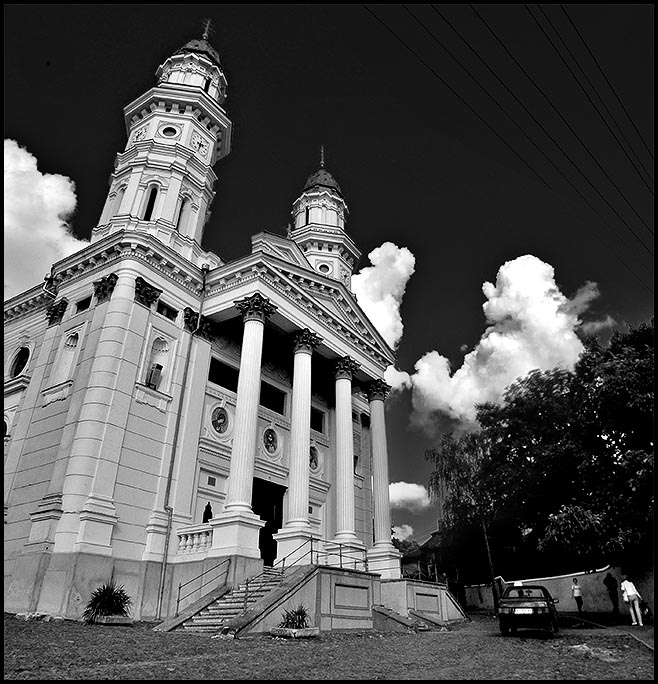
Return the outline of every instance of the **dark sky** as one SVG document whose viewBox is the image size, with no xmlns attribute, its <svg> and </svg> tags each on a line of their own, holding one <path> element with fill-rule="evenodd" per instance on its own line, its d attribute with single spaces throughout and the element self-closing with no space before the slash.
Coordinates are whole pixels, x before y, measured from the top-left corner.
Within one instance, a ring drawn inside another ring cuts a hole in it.
<svg viewBox="0 0 658 684">
<path fill-rule="evenodd" d="M 320 144 L 325 146 L 327 167 L 340 183 L 350 210 L 347 229 L 364 255 L 360 267 L 369 265 L 367 254 L 387 240 L 412 251 L 417 261 L 401 307 L 404 335 L 398 349 L 398 367 L 409 372 L 422 355 L 434 348 L 460 367 L 463 346 L 474 347 L 484 330 L 482 282 L 493 281 L 504 262 L 529 253 L 554 266 L 559 289 L 568 297 L 587 281 L 597 282 L 602 295 L 591 305 L 591 318 L 613 317 L 620 326 L 647 321 L 653 313 L 653 156 L 653 93 L 653 5 L 421 5 L 301 4 L 5 5 L 5 138 L 14 139 L 37 158 L 41 172 L 68 175 L 75 183 L 79 205 L 72 227 L 77 236 L 88 238 L 101 213 L 115 154 L 126 147 L 122 108 L 153 85 L 155 69 L 182 44 L 201 35 L 203 18 L 210 17 L 216 29 L 210 40 L 219 52 L 228 81 L 227 111 L 234 124 L 232 154 L 214 167 L 219 177 L 212 218 L 206 227 L 204 246 L 229 261 L 250 251 L 250 235 L 264 229 L 281 233 L 307 176 L 318 168 Z M 390 402 L 388 413 L 391 480 L 427 484 L 429 470 L 423 453 L 434 441 L 408 428 L 410 397 L 406 394 Z M 419 537 L 433 529 L 435 513 L 395 512 L 393 524 L 411 523 Z M 627 151 L 637 171 L 536 22 L 533 14 L 573 69 Z M 599 94 L 621 128 L 620 133 L 597 98 Z M 607 77 L 630 117 L 630 121 L 606 82 Z"/>
</svg>

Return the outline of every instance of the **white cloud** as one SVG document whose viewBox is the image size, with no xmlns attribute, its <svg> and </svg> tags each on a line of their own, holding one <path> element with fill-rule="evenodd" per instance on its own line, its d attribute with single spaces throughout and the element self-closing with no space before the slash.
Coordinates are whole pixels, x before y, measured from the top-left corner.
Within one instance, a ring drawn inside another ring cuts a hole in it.
<svg viewBox="0 0 658 684">
<path fill-rule="evenodd" d="M 389 484 L 389 491 L 390 507 L 393 509 L 406 509 L 412 512 L 421 512 L 431 506 L 427 489 L 423 486 L 415 483 L 399 482 Z"/>
<path fill-rule="evenodd" d="M 389 365 L 384 373 L 384 381 L 394 390 L 410 389 L 412 386 L 410 375 L 406 372 L 397 370 L 393 365 Z"/>
<path fill-rule="evenodd" d="M 76 206 L 75 184 L 68 177 L 55 174 L 43 174 L 38 170 L 36 158 L 14 140 L 4 139 L 4 298 L 9 298 L 41 283 L 45 274 L 49 273 L 53 263 L 81 249 L 88 243 L 77 239 L 71 234 L 67 221 L 72 215 Z"/>
<path fill-rule="evenodd" d="M 396 348 L 402 336 L 403 326 L 400 314 L 400 307 L 407 283 L 415 269 L 415 257 L 406 247 L 401 248 L 390 242 L 386 242 L 368 254 L 372 266 L 366 267 L 351 277 L 351 286 L 358 303 L 375 327 L 392 349 Z"/>
<path fill-rule="evenodd" d="M 575 331 L 581 324 L 579 316 L 599 293 L 595 283 L 587 283 L 570 299 L 561 293 L 555 282 L 553 267 L 529 254 L 505 263 L 498 271 L 496 283 L 485 282 L 481 288 L 487 300 L 482 306 L 488 326 L 474 349 L 465 356 L 461 367 L 452 374 L 448 359 L 435 351 L 428 352 L 415 363 L 415 373 L 411 375 L 413 413 L 412 422 L 432 432 L 436 423 L 435 416 L 437 411 L 467 428 L 475 426 L 475 403 L 500 402 L 505 389 L 516 380 L 534 369 L 547 370 L 557 367 L 572 368 L 584 348 Z"/>
<path fill-rule="evenodd" d="M 604 319 L 585 322 L 581 324 L 580 329 L 584 334 L 592 335 L 604 330 L 608 330 L 614 327 L 617 323 L 609 314 Z"/>
<path fill-rule="evenodd" d="M 392 537 L 401 541 L 402 541 L 412 536 L 414 532 L 413 527 L 407 524 L 404 524 L 400 526 L 393 526 L 392 531 Z"/>
</svg>

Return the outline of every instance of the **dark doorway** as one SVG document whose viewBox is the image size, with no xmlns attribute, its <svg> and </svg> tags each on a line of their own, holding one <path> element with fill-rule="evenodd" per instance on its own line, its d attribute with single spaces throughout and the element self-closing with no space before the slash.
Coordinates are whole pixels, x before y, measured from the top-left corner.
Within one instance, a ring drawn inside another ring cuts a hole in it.
<svg viewBox="0 0 658 684">
<path fill-rule="evenodd" d="M 282 525 L 283 499 L 286 488 L 280 485 L 254 477 L 251 503 L 253 512 L 266 522 L 259 532 L 259 549 L 265 566 L 272 566 L 276 558 L 277 552 L 277 544 L 272 535 L 278 531 Z"/>
</svg>

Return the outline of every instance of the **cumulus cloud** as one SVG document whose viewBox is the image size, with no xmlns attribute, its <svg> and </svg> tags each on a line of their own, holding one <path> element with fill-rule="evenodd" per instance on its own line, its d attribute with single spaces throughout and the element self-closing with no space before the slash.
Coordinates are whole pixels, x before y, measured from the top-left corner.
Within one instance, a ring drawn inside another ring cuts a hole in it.
<svg viewBox="0 0 658 684">
<path fill-rule="evenodd" d="M 581 324 L 580 329 L 582 332 L 588 335 L 593 335 L 604 330 L 608 330 L 614 327 L 617 323 L 609 314 L 604 319 L 588 321 Z"/>
<path fill-rule="evenodd" d="M 75 185 L 69 178 L 56 174 L 43 174 L 38 170 L 36 158 L 14 140 L 4 139 L 4 298 L 9 298 L 41 283 L 44 275 L 49 272 L 53 263 L 83 248 L 88 243 L 73 237 L 67 221 L 76 209 Z"/>
<path fill-rule="evenodd" d="M 392 526 L 392 537 L 401 541 L 402 541 L 412 536 L 414 532 L 413 527 L 407 524 L 404 524 L 400 526 Z"/>
<path fill-rule="evenodd" d="M 475 427 L 475 404 L 489 401 L 500 402 L 505 389 L 516 380 L 534 369 L 547 370 L 559 367 L 572 368 L 584 348 L 575 331 L 582 324 L 579 316 L 599 293 L 595 283 L 587 283 L 569 300 L 557 287 L 552 266 L 531 255 L 526 255 L 507 262 L 499 269 L 495 284 L 486 281 L 481 288 L 486 298 L 483 309 L 488 326 L 474 349 L 464 357 L 463 365 L 452 374 L 449 359 L 432 350 L 415 363 L 415 373 L 408 378 L 412 387 L 413 423 L 432 433 L 436 425 L 437 413 L 457 422 L 464 429 Z"/>
<path fill-rule="evenodd" d="M 392 349 L 396 348 L 402 336 L 403 326 L 400 314 L 400 307 L 407 283 L 415 268 L 415 257 L 406 247 L 401 248 L 390 242 L 386 242 L 368 254 L 372 266 L 363 268 L 351 278 L 351 286 L 358 303 L 375 327 Z"/>
<path fill-rule="evenodd" d="M 392 509 L 405 509 L 411 512 L 420 512 L 430 507 L 430 502 L 428 492 L 424 486 L 415 483 L 399 482 L 389 484 L 389 493 L 390 505 Z"/>
<path fill-rule="evenodd" d="M 393 365 L 389 365 L 384 373 L 384 381 L 394 390 L 410 389 L 412 386 L 410 375 L 406 372 L 396 369 Z"/>
</svg>

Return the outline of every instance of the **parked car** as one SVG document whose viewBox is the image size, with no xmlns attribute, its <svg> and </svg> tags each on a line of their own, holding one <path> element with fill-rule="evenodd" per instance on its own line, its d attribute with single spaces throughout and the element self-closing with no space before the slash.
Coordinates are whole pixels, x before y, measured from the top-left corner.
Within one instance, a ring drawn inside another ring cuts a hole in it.
<svg viewBox="0 0 658 684">
<path fill-rule="evenodd" d="M 506 588 L 498 603 L 498 614 L 500 630 L 503 635 L 515 634 L 517 629 L 522 628 L 547 630 L 553 635 L 558 634 L 558 616 L 555 605 L 560 599 L 554 599 L 544 586 L 536 585 L 528 585 L 520 586 L 516 585 Z"/>
</svg>

